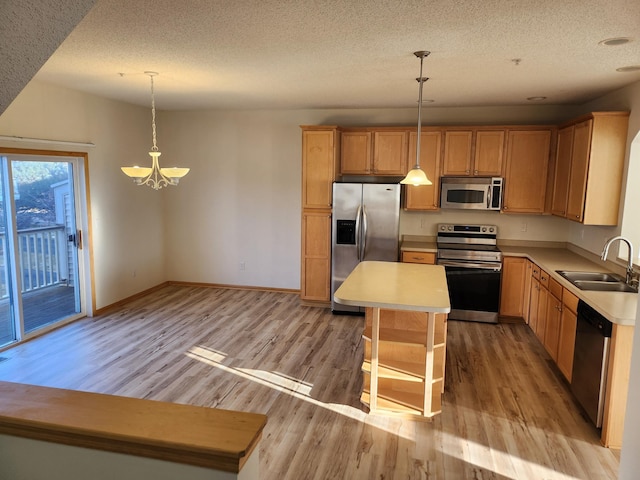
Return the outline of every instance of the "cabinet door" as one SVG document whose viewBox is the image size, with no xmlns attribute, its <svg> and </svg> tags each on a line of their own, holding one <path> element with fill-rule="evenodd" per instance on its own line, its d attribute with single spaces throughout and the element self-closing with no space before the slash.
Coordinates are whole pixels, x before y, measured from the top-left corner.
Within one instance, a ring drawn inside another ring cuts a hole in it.
<svg viewBox="0 0 640 480">
<path fill-rule="evenodd" d="M 507 148 L 505 182 L 503 205 L 503 211 L 507 213 L 544 213 L 551 134 L 551 130 L 536 130 L 534 131 L 510 131 L 508 135 Z"/>
<path fill-rule="evenodd" d="M 500 316 L 519 317 L 523 317 L 523 305 L 526 268 L 526 259 L 521 257 L 511 257 L 505 256 L 503 259 L 503 267 L 501 279 L 500 312 Z"/>
<path fill-rule="evenodd" d="M 560 324 L 560 328 L 558 349 L 557 364 L 560 370 L 568 381 L 571 382 L 572 376 L 573 361 L 575 344 L 575 340 L 577 324 L 577 316 L 575 312 L 571 311 L 567 304 L 563 304 Z"/>
<path fill-rule="evenodd" d="M 301 277 L 301 299 L 305 300 L 324 301 L 330 301 L 330 272 L 331 214 L 327 212 L 304 212 L 302 220 L 302 254 Z"/>
<path fill-rule="evenodd" d="M 585 197 L 587 181 L 587 174 L 589 159 L 593 120 L 590 119 L 575 125 L 573 139 L 573 147 L 571 159 L 571 168 L 568 192 L 567 211 L 566 217 L 571 220 L 581 222 L 583 218 Z"/>
<path fill-rule="evenodd" d="M 557 364 L 561 319 L 561 308 L 562 304 L 560 299 L 549 293 L 546 312 L 546 317 L 544 337 L 544 346 L 552 358 Z"/>
<path fill-rule="evenodd" d="M 501 130 L 494 131 L 476 131 L 475 150 L 473 175 L 498 176 L 502 176 L 502 168 L 504 153 L 504 148 L 505 132 Z"/>
<path fill-rule="evenodd" d="M 531 280 L 530 294 L 529 317 L 529 325 L 532 331 L 535 333 L 537 328 L 538 316 L 538 308 L 540 293 L 540 285 L 539 280 L 532 275 Z"/>
<path fill-rule="evenodd" d="M 529 324 L 530 320 L 530 306 L 531 298 L 530 291 L 531 293 L 532 275 L 532 271 L 533 263 L 527 259 L 526 262 L 525 281 L 524 292 L 523 311 L 523 315 L 525 323 Z"/>
<path fill-rule="evenodd" d="M 374 138 L 373 149 L 374 147 L 372 173 L 376 175 L 406 175 L 407 171 L 408 137 L 408 131 L 394 131 L 392 132 L 374 132 Z"/>
<path fill-rule="evenodd" d="M 437 210 L 439 204 L 441 144 L 442 136 L 441 132 L 421 132 L 420 165 L 433 185 L 427 186 L 421 186 L 405 185 L 405 210 Z M 411 132 L 409 136 L 409 156 L 408 163 L 412 169 L 416 157 L 417 132 Z"/>
<path fill-rule="evenodd" d="M 343 132 L 341 146 L 341 173 L 345 175 L 365 175 L 371 173 L 371 132 Z"/>
<path fill-rule="evenodd" d="M 471 175 L 471 163 L 472 137 L 473 131 L 468 131 L 445 131 L 444 136 L 444 148 L 443 171 L 443 175 Z"/>
<path fill-rule="evenodd" d="M 557 139 L 556 158 L 553 193 L 551 211 L 551 213 L 558 216 L 565 217 L 567 212 L 567 201 L 569 186 L 569 180 L 571 168 L 571 160 L 573 145 L 574 126 L 569 126 L 558 131 Z"/>
<path fill-rule="evenodd" d="M 335 178 L 336 150 L 336 131 L 325 130 L 323 131 L 303 131 L 303 145 L 302 186 L 303 208 L 331 208 L 332 202 L 332 183 Z"/>
<path fill-rule="evenodd" d="M 540 342 L 544 344 L 544 340 L 546 328 L 547 310 L 548 306 L 549 294 L 547 289 L 543 287 L 541 282 L 539 288 L 539 293 L 537 309 L 537 319 L 535 331 L 536 335 L 540 341 Z"/>
</svg>

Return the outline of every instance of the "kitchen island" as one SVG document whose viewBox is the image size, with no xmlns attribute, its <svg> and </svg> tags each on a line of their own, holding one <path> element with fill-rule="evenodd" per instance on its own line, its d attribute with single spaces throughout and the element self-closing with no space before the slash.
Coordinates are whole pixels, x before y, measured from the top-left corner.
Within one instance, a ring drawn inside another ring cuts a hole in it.
<svg viewBox="0 0 640 480">
<path fill-rule="evenodd" d="M 364 358 L 362 369 L 364 377 L 361 401 L 368 406 L 371 413 L 406 416 L 417 418 L 429 418 L 441 411 L 441 397 L 444 387 L 444 376 L 446 345 L 446 320 L 450 307 L 445 271 L 441 266 L 387 262 L 366 261 L 359 263 L 334 294 L 335 301 L 342 304 L 365 307 Z"/>
</svg>

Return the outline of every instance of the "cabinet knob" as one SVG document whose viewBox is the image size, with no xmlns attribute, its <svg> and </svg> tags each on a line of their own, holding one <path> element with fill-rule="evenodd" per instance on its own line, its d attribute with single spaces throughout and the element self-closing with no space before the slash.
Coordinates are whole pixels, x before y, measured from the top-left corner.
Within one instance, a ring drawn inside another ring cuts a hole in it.
<svg viewBox="0 0 640 480">
<path fill-rule="evenodd" d="M 474 170 L 474 174 L 478 174 L 478 170 Z"/>
<path fill-rule="evenodd" d="M 464 172 L 468 174 L 469 172 L 470 174 L 470 169 L 469 171 L 468 169 Z"/>
</svg>

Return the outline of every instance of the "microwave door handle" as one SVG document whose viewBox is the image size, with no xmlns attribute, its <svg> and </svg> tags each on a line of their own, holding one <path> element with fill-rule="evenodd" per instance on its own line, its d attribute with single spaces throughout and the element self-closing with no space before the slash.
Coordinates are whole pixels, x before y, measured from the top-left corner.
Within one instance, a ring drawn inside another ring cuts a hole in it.
<svg viewBox="0 0 640 480">
<path fill-rule="evenodd" d="M 360 239 L 361 212 L 362 206 L 360 205 L 357 210 L 355 222 L 355 242 L 357 254 L 358 261 L 361 261 L 360 243 L 361 237 Z"/>
<path fill-rule="evenodd" d="M 366 248 L 366 243 L 368 231 L 368 219 L 366 211 L 366 207 L 362 207 L 363 226 L 362 247 L 362 251 L 361 260 L 365 260 Z"/>
<path fill-rule="evenodd" d="M 492 186 L 490 185 L 488 186 L 487 197 L 487 204 L 486 206 L 488 210 L 491 207 L 492 203 Z"/>
</svg>

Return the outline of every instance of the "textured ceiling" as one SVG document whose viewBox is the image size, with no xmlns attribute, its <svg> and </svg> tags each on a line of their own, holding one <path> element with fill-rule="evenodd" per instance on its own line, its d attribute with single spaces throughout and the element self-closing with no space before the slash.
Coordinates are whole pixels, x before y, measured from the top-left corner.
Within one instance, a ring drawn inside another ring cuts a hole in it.
<svg viewBox="0 0 640 480">
<path fill-rule="evenodd" d="M 544 95 L 548 104 L 582 103 L 614 89 L 640 80 L 640 71 L 620 74 L 615 68 L 640 64 L 640 0 L 468 0 L 457 2 L 446 0 L 180 0 L 99 0 L 35 76 L 39 80 L 141 105 L 149 105 L 149 79 L 143 72 L 149 70 L 161 73 L 155 80 L 158 109 L 191 109 L 408 107 L 416 105 L 419 62 L 412 52 L 427 49 L 432 53 L 425 61 L 425 98 L 434 100 L 433 106 L 513 105 L 530 103 L 525 98 Z M 632 37 L 633 42 L 615 47 L 599 45 L 600 40 L 620 36 Z"/>
<path fill-rule="evenodd" d="M 70 3 L 68 0 L 20 1 L 0 0 L 0 114 L 31 79 L 76 25 L 86 14 L 97 0 L 76 0 Z"/>
</svg>

